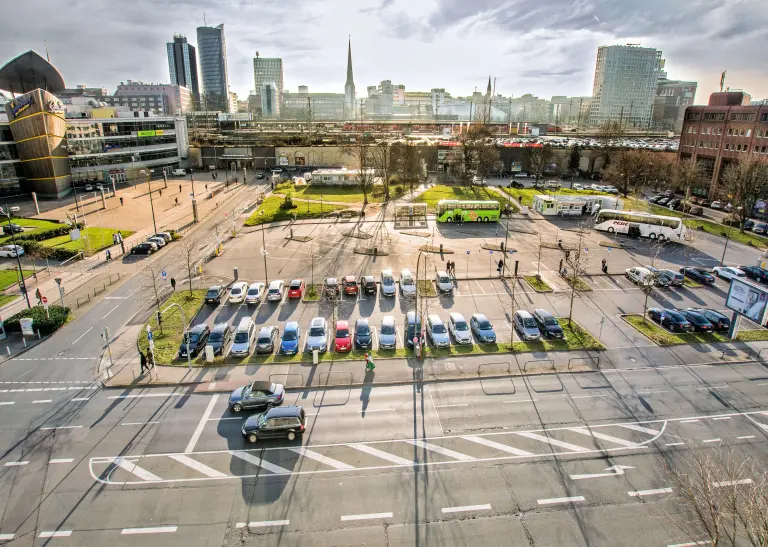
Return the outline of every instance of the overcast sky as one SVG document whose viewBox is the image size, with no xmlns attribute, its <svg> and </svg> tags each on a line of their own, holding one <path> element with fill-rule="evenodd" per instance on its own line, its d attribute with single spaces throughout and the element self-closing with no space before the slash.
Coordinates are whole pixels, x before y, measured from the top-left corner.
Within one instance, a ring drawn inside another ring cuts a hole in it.
<svg viewBox="0 0 768 547">
<path fill-rule="evenodd" d="M 718 87 L 721 71 L 728 69 L 726 85 L 748 91 L 755 98 L 768 98 L 768 63 L 765 52 L 768 41 L 768 0 L 323 0 L 116 0 L 24 0 L 4 3 L 0 27 L 1 63 L 30 48 L 44 55 L 47 39 L 51 62 L 61 71 L 67 85 L 106 86 L 111 93 L 119 82 L 129 79 L 168 83 L 169 76 L 165 44 L 177 33 L 185 34 L 196 46 L 196 27 L 203 25 L 204 11 L 208 25 L 225 24 L 230 86 L 242 99 L 253 87 L 252 57 L 257 49 L 262 56 L 284 58 L 285 90 L 297 91 L 297 85 L 308 85 L 311 91 L 342 92 L 345 80 L 347 36 L 351 34 L 355 82 L 358 96 L 365 96 L 366 87 L 386 79 L 417 92 L 441 86 L 454 95 L 468 95 L 476 88 L 484 91 L 489 74 L 496 78 L 496 92 L 505 95 L 531 93 L 546 98 L 555 95 L 591 95 L 597 45 L 635 43 L 662 50 L 670 78 L 698 81 L 697 103 L 704 103 L 709 93 Z"/>
</svg>

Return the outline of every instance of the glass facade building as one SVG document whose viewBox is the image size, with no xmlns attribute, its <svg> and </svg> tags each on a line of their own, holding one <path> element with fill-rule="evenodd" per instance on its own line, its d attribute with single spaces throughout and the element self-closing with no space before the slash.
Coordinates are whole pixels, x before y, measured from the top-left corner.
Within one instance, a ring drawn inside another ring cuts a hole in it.
<svg viewBox="0 0 768 547">
<path fill-rule="evenodd" d="M 197 27 L 198 52 L 202 84 L 201 107 L 204 111 L 214 111 L 229 112 L 229 93 L 226 46 L 224 34 L 224 24 L 213 27 Z"/>
<path fill-rule="evenodd" d="M 198 80 L 197 57 L 195 47 L 189 44 L 185 36 L 179 35 L 174 35 L 174 41 L 166 43 L 167 49 L 170 78 L 171 84 L 185 87 L 190 90 L 194 103 L 198 104 L 200 90 Z"/>
</svg>

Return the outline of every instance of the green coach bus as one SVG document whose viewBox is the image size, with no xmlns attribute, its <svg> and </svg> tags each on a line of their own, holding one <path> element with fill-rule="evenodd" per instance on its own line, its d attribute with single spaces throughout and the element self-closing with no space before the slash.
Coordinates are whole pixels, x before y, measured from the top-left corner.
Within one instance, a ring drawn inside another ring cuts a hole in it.
<svg viewBox="0 0 768 547">
<path fill-rule="evenodd" d="M 500 217 L 500 203 L 496 201 L 447 200 L 440 200 L 437 204 L 435 210 L 436 219 L 440 222 L 497 222 Z"/>
</svg>

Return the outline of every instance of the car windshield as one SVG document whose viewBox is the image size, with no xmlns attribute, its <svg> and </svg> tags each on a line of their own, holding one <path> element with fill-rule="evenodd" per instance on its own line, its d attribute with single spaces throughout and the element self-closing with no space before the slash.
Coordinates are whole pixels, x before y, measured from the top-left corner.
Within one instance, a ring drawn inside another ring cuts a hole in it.
<svg viewBox="0 0 768 547">
<path fill-rule="evenodd" d="M 441 276 L 440 278 L 439 276 L 439 282 L 442 283 L 451 283 L 451 281 L 449 277 L 445 276 Z"/>
<path fill-rule="evenodd" d="M 259 426 L 263 426 L 265 423 L 267 419 L 267 413 L 265 412 L 258 416 L 258 424 Z"/>
<path fill-rule="evenodd" d="M 336 337 L 339 338 L 348 338 L 349 336 L 349 330 L 347 329 L 337 329 L 336 332 Z"/>
<path fill-rule="evenodd" d="M 232 288 L 230 294 L 233 295 L 238 295 L 241 293 L 241 289 L 236 287 L 237 288 Z"/>
<path fill-rule="evenodd" d="M 216 289 L 209 289 L 206 295 L 210 297 L 217 296 L 218 292 Z"/>
<path fill-rule="evenodd" d="M 245 343 L 247 342 L 249 337 L 247 332 L 237 332 L 235 336 L 234 342 L 237 343 Z"/>
<path fill-rule="evenodd" d="M 686 321 L 685 317 L 680 314 L 676 312 L 668 311 L 667 311 L 661 313 L 664 313 L 672 319 L 676 321 Z"/>
<path fill-rule="evenodd" d="M 457 321 L 455 324 L 455 329 L 458 331 L 466 331 L 468 330 L 468 326 L 466 322 L 464 321 Z"/>
<path fill-rule="evenodd" d="M 270 336 L 263 335 L 258 337 L 257 342 L 259 344 L 267 344 L 271 342 L 271 340 Z"/>
<path fill-rule="evenodd" d="M 256 295 L 259 293 L 259 289 L 257 288 L 253 288 L 249 289 L 247 294 L 250 295 Z"/>
<path fill-rule="evenodd" d="M 487 320 L 482 320 L 478 321 L 478 327 L 483 330 L 488 330 L 492 329 L 492 324 Z"/>
<path fill-rule="evenodd" d="M 285 331 L 283 335 L 283 340 L 290 341 L 294 341 L 297 339 L 296 332 L 294 331 Z"/>
<path fill-rule="evenodd" d="M 195 344 L 199 341 L 199 335 L 195 333 L 190 333 L 189 337 L 190 341 L 190 343 Z"/>
<path fill-rule="evenodd" d="M 354 286 L 356 285 L 356 281 L 352 280 L 349 280 L 345 282 L 345 285 L 348 287 Z"/>
<path fill-rule="evenodd" d="M 557 321 L 552 317 L 545 317 L 543 320 L 544 325 L 549 326 L 553 326 L 558 325 Z"/>
<path fill-rule="evenodd" d="M 299 283 L 293 283 L 290 285 L 290 289 L 295 290 L 300 288 L 301 286 L 301 284 Z"/>
<path fill-rule="evenodd" d="M 381 283 L 384 285 L 392 285 L 394 282 L 394 280 L 392 276 L 382 276 Z"/>
<path fill-rule="evenodd" d="M 366 335 L 370 334 L 369 326 L 364 324 L 357 326 L 357 327 L 356 331 L 358 335 Z"/>
<path fill-rule="evenodd" d="M 383 324 L 381 327 L 381 334 L 386 335 L 391 335 L 395 334 L 395 329 L 394 325 L 388 324 Z"/>
<path fill-rule="evenodd" d="M 533 318 L 523 318 L 523 323 L 525 327 L 534 328 L 536 327 L 536 324 Z"/>
<path fill-rule="evenodd" d="M 209 342 L 221 342 L 222 340 L 222 333 L 217 332 L 213 332 L 209 337 Z"/>
<path fill-rule="evenodd" d="M 322 336 L 324 335 L 324 331 L 323 327 L 317 326 L 319 327 L 314 327 L 310 328 L 309 333 L 310 336 Z"/>
<path fill-rule="evenodd" d="M 434 324 L 432 328 L 432 332 L 436 334 L 445 334 L 446 332 L 445 326 L 442 324 Z"/>
<path fill-rule="evenodd" d="M 406 285 L 413 285 L 413 283 L 414 283 L 412 278 L 408 276 L 404 276 L 402 279 L 401 284 Z"/>
</svg>

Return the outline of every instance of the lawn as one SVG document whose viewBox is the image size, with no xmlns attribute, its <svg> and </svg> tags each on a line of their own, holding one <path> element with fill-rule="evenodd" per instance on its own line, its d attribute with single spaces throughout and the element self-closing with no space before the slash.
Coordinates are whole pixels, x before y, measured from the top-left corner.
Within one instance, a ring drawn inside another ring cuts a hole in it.
<svg viewBox="0 0 768 547">
<path fill-rule="evenodd" d="M 0 307 L 2 307 L 9 303 L 14 301 L 15 300 L 20 297 L 17 295 L 10 295 L 0 294 Z"/>
<path fill-rule="evenodd" d="M 321 284 L 307 284 L 305 291 L 302 298 L 302 301 L 307 302 L 319 301 L 323 285 Z"/>
<path fill-rule="evenodd" d="M 644 211 L 659 215 L 679 217 L 685 217 L 685 225 L 691 230 L 697 231 L 700 230 L 715 235 L 725 237 L 727 233 L 729 238 L 739 243 L 759 248 L 764 248 L 768 247 L 768 238 L 766 238 L 750 232 L 741 232 L 738 228 L 726 226 L 712 221 L 690 216 L 685 216 L 681 211 L 671 210 L 665 207 L 655 205 L 643 200 L 630 197 L 625 199 L 625 209 L 639 211 Z"/>
<path fill-rule="evenodd" d="M 116 230 L 111 228 L 89 227 L 80 231 L 80 239 L 72 241 L 68 234 L 49 239 L 44 240 L 40 243 L 46 247 L 57 248 L 62 248 L 79 251 L 84 250 L 86 255 L 95 253 L 103 249 L 113 245 L 112 235 L 120 231 L 124 239 L 135 233 L 127 230 Z M 87 238 L 88 244 L 86 249 L 86 240 Z"/>
<path fill-rule="evenodd" d="M 27 228 L 22 233 L 16 234 L 17 237 L 31 235 L 38 231 L 62 227 L 62 224 L 45 220 L 22 218 L 12 218 L 10 222 L 17 224 L 23 228 Z M 9 235 L 7 236 L 0 237 L 0 244 L 10 243 L 13 238 Z M 7 217 L 0 217 L 0 224 L 7 224 Z"/>
<path fill-rule="evenodd" d="M 322 200 L 327 201 L 347 203 L 362 203 L 364 198 L 363 194 L 358 186 L 320 186 L 311 184 L 307 185 L 296 186 L 289 182 L 277 185 L 273 193 L 283 195 L 292 190 L 294 198 L 314 200 L 318 201 Z M 377 185 L 368 193 L 368 203 L 378 203 L 383 202 L 384 192 L 383 186 Z"/>
<path fill-rule="evenodd" d="M 544 281 L 540 277 L 533 275 L 535 276 L 524 276 L 524 280 L 537 292 L 552 292 L 552 288 Z"/>
<path fill-rule="evenodd" d="M 139 350 L 145 354 L 148 347 L 146 324 L 151 325 L 154 338 L 156 363 L 164 365 L 186 363 L 186 359 L 176 360 L 178 350 L 182 340 L 184 326 L 178 309 L 174 308 L 162 315 L 162 335 L 157 324 L 154 311 L 151 317 L 141 329 L 137 339 Z M 183 290 L 172 294 L 166 301 L 161 304 L 161 311 L 173 303 L 179 304 L 184 311 L 187 321 L 191 321 L 203 303 L 206 290 L 193 290 L 191 297 L 188 290 Z"/>
<path fill-rule="evenodd" d="M 521 202 L 521 204 L 532 208 L 534 195 L 575 195 L 579 196 L 590 195 L 605 195 L 610 196 L 611 194 L 594 190 L 583 190 L 561 189 L 557 191 L 550 191 L 542 189 L 528 188 L 521 189 L 504 187 L 502 190 L 509 195 Z"/>
<path fill-rule="evenodd" d="M 284 200 L 281 196 L 269 196 L 262 203 L 246 221 L 244 226 L 255 226 L 263 223 L 287 220 L 292 220 L 294 214 L 297 219 L 319 218 L 331 212 L 346 209 L 346 206 L 323 204 L 319 202 L 295 202 L 296 208 L 290 209 L 284 209 L 280 207 Z"/>
<path fill-rule="evenodd" d="M 672 333 L 649 319 L 644 319 L 640 314 L 624 315 L 624 320 L 655 343 L 662 346 L 683 344 L 704 343 L 725 342 L 729 341 L 726 333 Z M 756 329 L 739 331 L 736 336 L 736 340 L 743 341 L 761 341 L 768 340 L 768 329 Z"/>
<path fill-rule="evenodd" d="M 574 287 L 578 291 L 587 292 L 592 290 L 591 286 L 588 284 L 580 277 L 567 276 L 563 279 L 571 286 Z"/>
<path fill-rule="evenodd" d="M 430 280 L 422 280 L 424 279 L 418 281 L 417 286 L 418 293 L 422 296 L 429 297 L 433 297 L 437 296 L 437 292 L 434 283 Z"/>
<path fill-rule="evenodd" d="M 474 187 L 468 188 L 464 187 L 440 185 L 435 185 L 430 188 L 415 198 L 416 202 L 426 202 L 430 208 L 434 208 L 438 201 L 450 199 L 467 200 L 492 200 L 499 201 L 502 208 L 510 202 L 499 194 L 493 191 L 483 187 Z"/>
<path fill-rule="evenodd" d="M 18 283 L 18 269 L 5 269 L 0 271 L 0 291 L 7 289 L 9 287 Z M 22 270 L 22 274 L 25 279 L 34 273 L 32 270 Z"/>
</svg>

